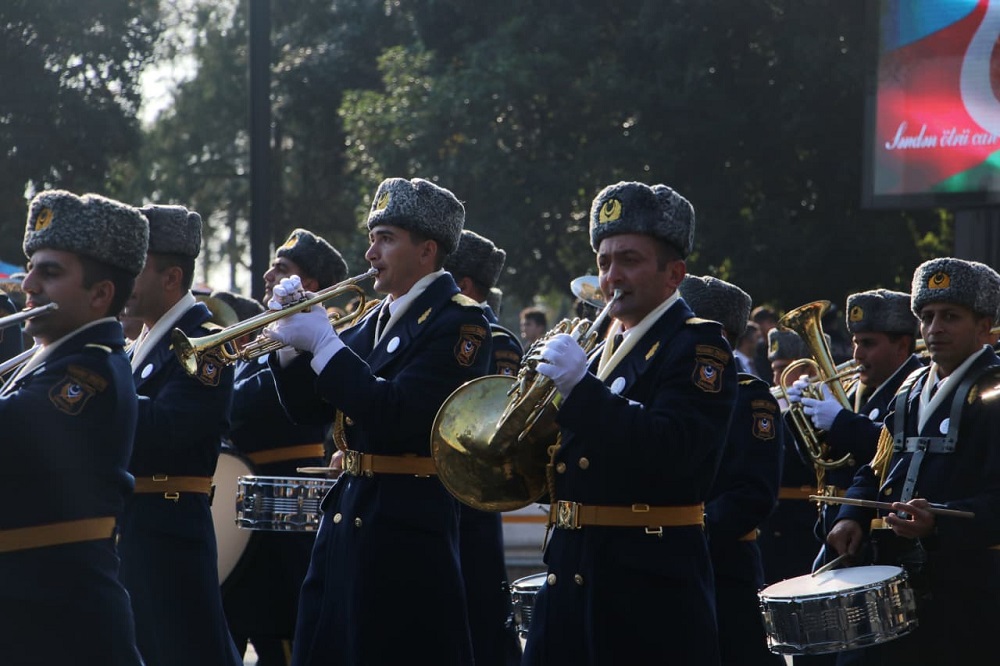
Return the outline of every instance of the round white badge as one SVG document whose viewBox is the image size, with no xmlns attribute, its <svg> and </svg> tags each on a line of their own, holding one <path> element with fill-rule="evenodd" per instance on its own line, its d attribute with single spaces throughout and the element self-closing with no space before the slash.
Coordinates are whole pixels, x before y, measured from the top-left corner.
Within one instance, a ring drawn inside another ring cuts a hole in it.
<svg viewBox="0 0 1000 666">
<path fill-rule="evenodd" d="M 257 362 L 262 365 L 267 364 L 268 360 L 268 355 L 264 354 L 266 355 L 262 355 L 257 358 Z"/>
<path fill-rule="evenodd" d="M 612 393 L 616 394 L 620 394 L 625 387 L 626 381 L 624 377 L 617 377 L 612 383 L 610 389 Z"/>
<path fill-rule="evenodd" d="M 950 425 L 950 418 L 946 418 L 940 423 L 939 430 L 942 435 L 947 435 Z"/>
<path fill-rule="evenodd" d="M 387 343 L 387 351 L 391 353 L 395 351 L 399 347 L 400 341 L 399 337 L 394 337 Z"/>
<path fill-rule="evenodd" d="M 143 368 L 141 372 L 141 378 L 145 379 L 149 377 L 152 373 L 154 368 L 153 364 L 149 363 Z"/>
<path fill-rule="evenodd" d="M 878 407 L 874 408 L 873 408 L 869 414 L 869 419 L 872 421 L 876 421 L 879 415 L 880 415 L 880 411 Z"/>
</svg>

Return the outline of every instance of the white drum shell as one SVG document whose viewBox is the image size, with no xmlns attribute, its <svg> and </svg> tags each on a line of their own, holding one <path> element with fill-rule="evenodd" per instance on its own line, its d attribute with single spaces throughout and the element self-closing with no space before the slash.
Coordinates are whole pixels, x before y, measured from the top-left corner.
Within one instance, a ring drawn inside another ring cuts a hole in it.
<svg viewBox="0 0 1000 666">
<path fill-rule="evenodd" d="M 250 462 L 238 454 L 224 448 L 220 454 L 213 479 L 214 492 L 211 509 L 218 552 L 218 569 L 220 584 L 225 582 L 232 573 L 248 546 L 252 534 L 238 529 L 234 521 L 235 513 L 233 509 L 232 498 L 237 496 L 237 480 L 243 475 L 252 474 L 253 470 Z"/>
<path fill-rule="evenodd" d="M 802 655 L 831 653 L 885 642 L 906 634 L 917 625 L 915 599 L 904 572 L 900 567 L 882 566 L 866 566 L 828 571 L 815 576 L 808 574 L 776 583 L 763 589 L 759 594 L 768 644 L 771 651 L 779 654 Z"/>
</svg>

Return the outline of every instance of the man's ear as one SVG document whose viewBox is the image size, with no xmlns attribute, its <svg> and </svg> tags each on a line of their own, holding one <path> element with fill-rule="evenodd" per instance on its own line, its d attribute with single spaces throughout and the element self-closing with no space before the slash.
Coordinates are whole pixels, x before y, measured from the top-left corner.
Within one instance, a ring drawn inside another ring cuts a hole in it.
<svg viewBox="0 0 1000 666">
<path fill-rule="evenodd" d="M 103 315 L 107 313 L 115 296 L 115 284 L 110 280 L 101 280 L 93 285 L 91 288 L 90 306 L 94 311 L 99 312 Z"/>
</svg>

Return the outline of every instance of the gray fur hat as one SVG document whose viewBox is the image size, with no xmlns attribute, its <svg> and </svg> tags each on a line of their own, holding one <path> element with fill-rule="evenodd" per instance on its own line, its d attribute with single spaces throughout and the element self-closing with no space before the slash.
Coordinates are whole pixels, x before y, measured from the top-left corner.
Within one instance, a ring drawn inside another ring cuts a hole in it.
<svg viewBox="0 0 1000 666">
<path fill-rule="evenodd" d="M 768 360 L 794 360 L 810 356 L 808 347 L 798 334 L 792 331 L 782 330 L 773 327 L 768 333 Z"/>
<path fill-rule="evenodd" d="M 456 278 L 469 277 L 478 284 L 486 288 L 493 288 L 497 282 L 505 262 L 506 252 L 498 247 L 489 239 L 469 230 L 463 230 L 456 250 L 450 254 L 444 264 L 444 268 L 450 272 Z"/>
<path fill-rule="evenodd" d="M 724 326 L 727 335 L 735 339 L 745 330 L 752 304 L 751 297 L 743 290 L 734 284 L 709 276 L 686 275 L 679 288 L 681 295 L 698 317 L 718 321 Z"/>
<path fill-rule="evenodd" d="M 48 248 L 76 253 L 124 270 L 135 276 L 141 272 L 145 263 L 149 236 L 149 223 L 141 212 L 134 207 L 96 194 L 86 194 L 81 197 L 63 190 L 49 190 L 37 194 L 30 203 L 22 248 L 29 259 L 36 250 Z"/>
<path fill-rule="evenodd" d="M 419 178 L 408 180 L 401 178 L 388 178 L 380 184 L 373 199 L 367 222 L 368 231 L 379 225 L 390 225 L 422 234 L 438 242 L 445 254 L 452 254 L 458 245 L 465 218 L 465 209 L 451 191 Z"/>
<path fill-rule="evenodd" d="M 243 321 L 264 312 L 265 308 L 260 302 L 229 291 L 215 291 L 211 293 L 210 298 L 216 299 L 226 304 L 234 311 L 239 321 Z"/>
<path fill-rule="evenodd" d="M 979 262 L 947 257 L 929 260 L 918 266 L 914 273 L 911 288 L 913 313 L 918 316 L 923 306 L 933 302 L 953 303 L 967 307 L 977 314 L 990 317 L 996 323 L 1000 301 L 1000 274 L 990 267 Z"/>
<path fill-rule="evenodd" d="M 846 303 L 846 325 L 849 333 L 877 332 L 916 335 L 918 323 L 910 309 L 910 295 L 906 293 L 881 289 L 849 294 Z"/>
<path fill-rule="evenodd" d="M 501 290 L 494 287 L 490 289 L 489 293 L 487 296 L 487 304 L 498 317 L 500 313 L 503 294 Z"/>
<path fill-rule="evenodd" d="M 306 273 L 306 277 L 311 277 L 317 281 L 321 290 L 343 281 L 347 276 L 348 267 L 340 252 L 324 239 L 307 230 L 299 228 L 292 231 L 288 238 L 276 251 L 276 257 L 286 257 L 297 265 Z"/>
<path fill-rule="evenodd" d="M 692 205 L 682 196 L 663 184 L 651 186 L 637 182 L 620 182 L 603 189 L 593 200 L 590 216 L 590 234 L 592 247 L 596 252 L 603 238 L 618 234 L 633 233 L 650 235 L 665 241 L 675 247 L 683 259 L 689 255 L 693 247 L 695 224 L 695 213 Z"/>
<path fill-rule="evenodd" d="M 149 219 L 150 235 L 148 252 L 156 254 L 176 254 L 196 259 L 200 253 L 202 237 L 202 221 L 199 214 L 180 205 L 147 205 L 139 210 Z"/>
</svg>

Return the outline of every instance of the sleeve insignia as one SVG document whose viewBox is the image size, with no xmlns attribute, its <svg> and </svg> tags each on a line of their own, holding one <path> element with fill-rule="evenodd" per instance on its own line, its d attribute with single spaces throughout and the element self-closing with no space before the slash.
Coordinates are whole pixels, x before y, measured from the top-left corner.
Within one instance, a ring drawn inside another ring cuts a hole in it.
<svg viewBox="0 0 1000 666">
<path fill-rule="evenodd" d="M 507 362 L 496 361 L 496 374 L 500 375 L 513 377 L 517 375 L 520 368 L 519 364 L 514 364 Z"/>
<path fill-rule="evenodd" d="M 222 374 L 222 370 L 225 364 L 221 352 L 216 349 L 205 353 L 201 358 L 196 376 L 201 383 L 210 386 L 218 386 L 220 382 Z"/>
<path fill-rule="evenodd" d="M 432 312 L 432 308 L 429 308 L 423 312 L 417 320 L 418 325 L 423 324 Z"/>
<path fill-rule="evenodd" d="M 458 363 L 464 367 L 469 367 L 474 363 L 479 350 L 486 335 L 486 330 L 483 326 L 469 325 L 461 326 L 459 339 L 454 349 L 455 357 Z"/>
<path fill-rule="evenodd" d="M 692 377 L 693 384 L 701 390 L 708 393 L 720 393 L 722 386 L 722 379 L 725 365 L 729 360 L 729 354 L 722 349 L 709 345 L 697 345 L 695 351 L 695 365 Z"/>
<path fill-rule="evenodd" d="M 775 436 L 775 430 L 776 426 L 774 413 L 769 411 L 755 411 L 752 413 L 753 419 L 752 432 L 755 437 L 762 440 L 772 440 Z"/>
<path fill-rule="evenodd" d="M 98 393 L 104 391 L 107 386 L 107 379 L 81 366 L 70 365 L 66 376 L 51 388 L 49 394 L 50 400 L 58 410 L 72 416 L 80 414 L 88 400 Z"/>
</svg>

